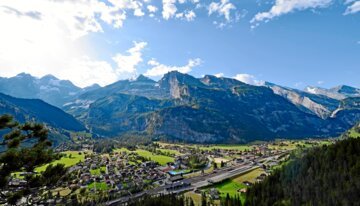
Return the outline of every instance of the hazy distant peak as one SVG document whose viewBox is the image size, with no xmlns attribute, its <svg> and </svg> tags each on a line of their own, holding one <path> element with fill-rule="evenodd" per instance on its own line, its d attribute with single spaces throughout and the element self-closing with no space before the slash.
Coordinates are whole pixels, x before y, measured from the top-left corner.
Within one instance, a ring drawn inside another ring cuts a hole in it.
<svg viewBox="0 0 360 206">
<path fill-rule="evenodd" d="M 58 78 L 53 75 L 49 74 L 44 76 L 40 79 L 43 80 L 47 81 L 52 80 L 60 80 Z"/>
<path fill-rule="evenodd" d="M 14 77 L 23 78 L 27 77 L 26 78 L 32 77 L 30 78 L 34 78 L 32 75 L 24 72 L 18 74 Z"/>
</svg>

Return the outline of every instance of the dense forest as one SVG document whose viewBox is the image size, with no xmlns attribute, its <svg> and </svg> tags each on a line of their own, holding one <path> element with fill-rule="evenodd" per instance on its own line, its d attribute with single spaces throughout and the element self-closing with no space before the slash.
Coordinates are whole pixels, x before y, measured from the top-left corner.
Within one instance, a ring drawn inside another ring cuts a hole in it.
<svg viewBox="0 0 360 206">
<path fill-rule="evenodd" d="M 262 182 L 256 184 L 248 190 L 245 205 L 254 205 L 258 206 L 265 205 L 295 205 L 293 206 L 303 205 L 360 205 L 360 138 L 349 138 L 344 140 L 340 141 L 333 145 L 319 147 L 311 150 L 300 157 L 296 158 L 280 169 L 277 170 Z"/>
<path fill-rule="evenodd" d="M 172 194 L 170 195 L 163 195 L 151 197 L 152 196 L 145 196 L 145 197 L 135 201 L 128 203 L 129 206 L 160 206 L 158 205 L 165 206 L 194 206 L 194 202 L 189 198 L 184 198 L 183 196 L 179 196 Z"/>
</svg>

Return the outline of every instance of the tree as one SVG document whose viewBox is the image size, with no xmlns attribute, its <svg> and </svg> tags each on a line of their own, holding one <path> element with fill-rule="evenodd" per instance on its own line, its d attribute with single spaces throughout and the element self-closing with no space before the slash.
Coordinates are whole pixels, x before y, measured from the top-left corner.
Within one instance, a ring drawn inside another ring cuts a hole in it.
<svg viewBox="0 0 360 206">
<path fill-rule="evenodd" d="M 194 202 L 192 198 L 190 198 L 190 202 L 189 206 L 195 206 Z"/>
<path fill-rule="evenodd" d="M 215 170 L 219 167 L 217 167 L 217 163 L 215 162 L 213 162 L 213 167 Z"/>
<path fill-rule="evenodd" d="M 225 200 L 225 206 L 230 206 L 231 203 L 229 193 L 227 193 Z"/>
<path fill-rule="evenodd" d="M 206 194 L 203 192 L 201 196 L 201 206 L 207 206 Z"/>
<path fill-rule="evenodd" d="M 339 141 L 335 144 L 316 147 L 299 154 L 294 153 L 292 158 L 287 164 L 280 168 L 273 171 L 270 176 L 266 177 L 264 181 L 255 184 L 247 190 L 246 197 L 244 205 L 352 205 L 360 202 L 360 191 L 359 187 L 360 183 L 360 139 L 354 138 L 350 138 Z"/>
<path fill-rule="evenodd" d="M 7 184 L 11 173 L 23 169 L 27 171 L 33 171 L 35 167 L 49 162 L 55 158 L 55 156 L 50 148 L 51 142 L 47 140 L 48 132 L 46 128 L 41 124 L 28 122 L 23 124 L 21 124 L 15 121 L 11 115 L 2 115 L 0 118 L 0 131 L 9 132 L 3 135 L 3 140 L 0 144 L 0 146 L 6 146 L 6 151 L 0 154 L 0 192 Z M 15 194 L 7 194 L 8 201 L 16 202 L 19 197 L 21 198 L 22 193 L 20 191 Z M 20 147 L 24 142 L 28 147 Z"/>
</svg>

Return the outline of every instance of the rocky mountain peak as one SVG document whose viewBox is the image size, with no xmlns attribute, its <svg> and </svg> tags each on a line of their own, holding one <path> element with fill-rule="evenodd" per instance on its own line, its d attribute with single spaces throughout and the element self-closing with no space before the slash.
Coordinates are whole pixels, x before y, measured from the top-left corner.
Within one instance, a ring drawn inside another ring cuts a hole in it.
<svg viewBox="0 0 360 206">
<path fill-rule="evenodd" d="M 136 80 L 134 81 L 140 82 L 144 82 L 155 83 L 155 81 L 141 74 L 136 78 Z"/>
</svg>

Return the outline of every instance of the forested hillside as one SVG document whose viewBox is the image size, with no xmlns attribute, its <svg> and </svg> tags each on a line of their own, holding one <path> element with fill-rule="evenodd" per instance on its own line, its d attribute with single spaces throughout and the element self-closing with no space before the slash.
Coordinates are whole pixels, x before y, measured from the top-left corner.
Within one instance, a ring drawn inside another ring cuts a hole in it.
<svg viewBox="0 0 360 206">
<path fill-rule="evenodd" d="M 313 149 L 303 156 L 295 159 L 281 169 L 276 171 L 264 181 L 255 185 L 247 191 L 246 205 L 257 205 L 255 206 L 268 205 L 360 205 L 360 138 L 349 138 L 344 140 L 340 141 L 333 145 L 325 146 Z"/>
</svg>

